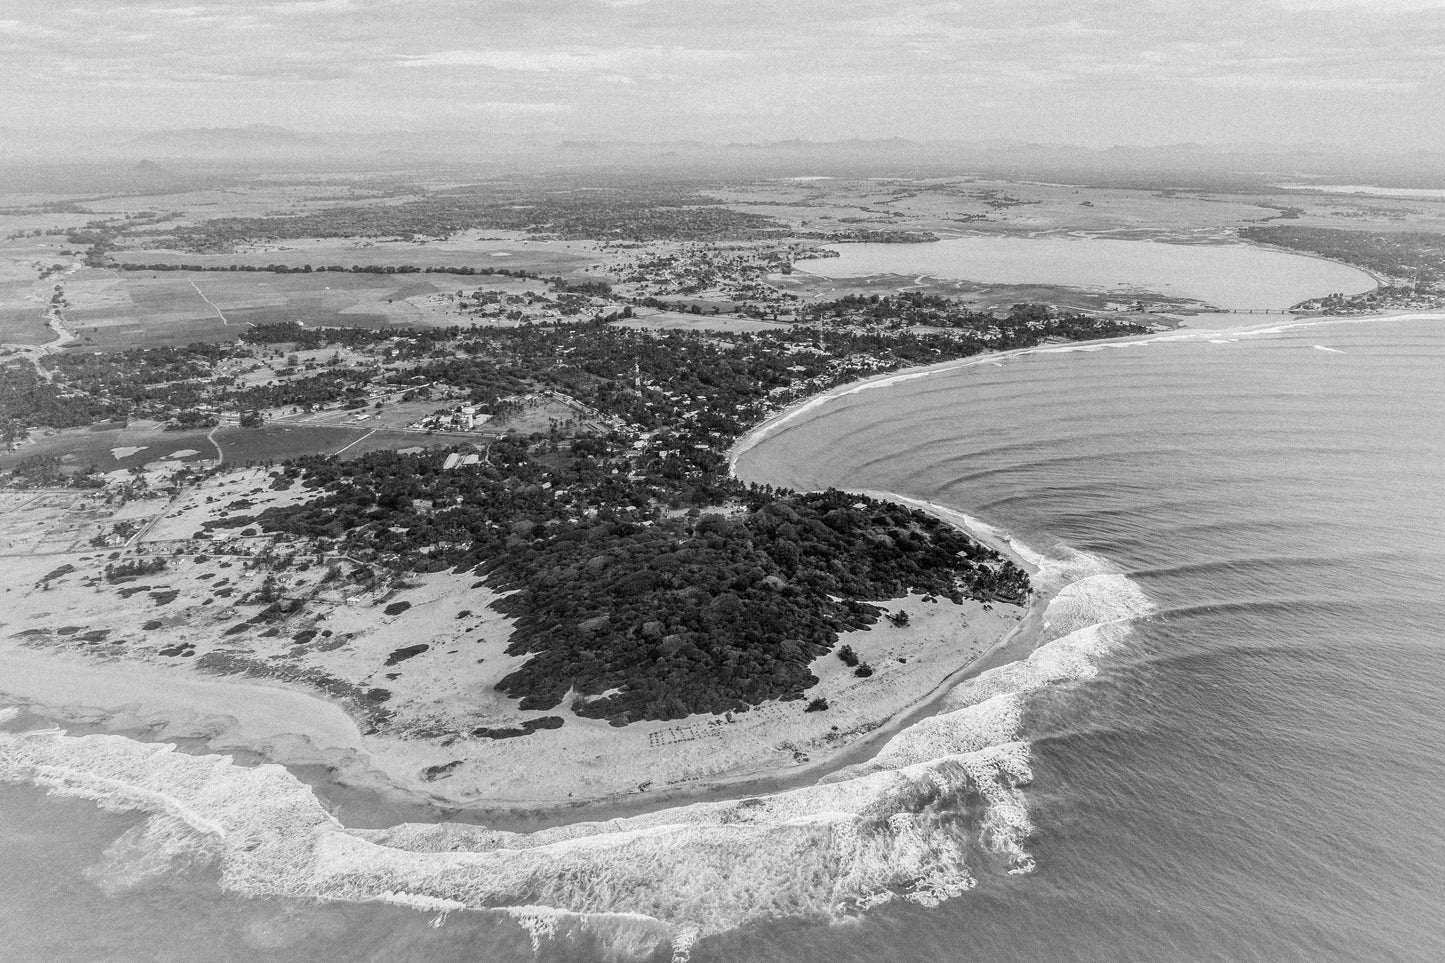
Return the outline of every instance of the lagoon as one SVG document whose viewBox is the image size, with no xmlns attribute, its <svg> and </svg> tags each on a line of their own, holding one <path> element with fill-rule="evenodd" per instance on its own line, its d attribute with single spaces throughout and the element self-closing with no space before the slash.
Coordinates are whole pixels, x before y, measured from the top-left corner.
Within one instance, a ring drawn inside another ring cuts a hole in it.
<svg viewBox="0 0 1445 963">
<path fill-rule="evenodd" d="M 1419 200 L 1445 200 L 1445 189 L 1429 188 L 1399 188 L 1370 185 L 1339 185 L 1292 183 L 1272 185 L 1284 190 L 1316 192 L 1322 194 L 1353 194 L 1374 197 Z"/>
<path fill-rule="evenodd" d="M 1153 294 L 1197 301 L 1228 310 L 1283 309 L 1301 301 L 1331 293 L 1360 293 L 1376 286 L 1370 274 L 1344 264 L 1241 243 L 1183 243 L 1074 236 L 1027 237 L 971 235 L 934 242 L 911 244 L 862 243 L 831 246 L 840 257 L 802 262 L 802 271 L 828 278 L 853 278 L 880 275 L 925 276 L 990 284 L 1047 284 L 1098 291 L 1130 298 Z"/>
</svg>

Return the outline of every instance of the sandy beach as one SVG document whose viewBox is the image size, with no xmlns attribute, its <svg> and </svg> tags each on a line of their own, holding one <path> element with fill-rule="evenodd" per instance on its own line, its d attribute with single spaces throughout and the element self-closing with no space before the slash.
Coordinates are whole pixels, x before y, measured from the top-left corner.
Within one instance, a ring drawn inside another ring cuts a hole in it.
<svg viewBox="0 0 1445 963">
<path fill-rule="evenodd" d="M 247 512 L 299 497 L 293 491 L 271 492 L 263 470 L 228 471 L 162 508 L 130 509 L 144 529 L 133 549 L 168 558 L 165 572 L 112 586 L 101 575 L 109 554 L 72 543 L 64 552 L 10 558 L 0 571 L 6 614 L 0 621 L 0 693 L 6 703 L 27 706 L 48 718 L 225 752 L 246 751 L 285 765 L 325 767 L 338 784 L 377 792 L 394 801 L 497 812 L 641 810 L 672 802 L 802 784 L 862 759 L 927 708 L 946 688 L 991 663 L 1004 640 L 1026 648 L 1034 623 L 1021 606 L 909 598 L 878 601 L 890 611 L 908 612 L 908 625 L 879 624 L 841 637 L 876 673 L 861 680 L 831 652 L 811 665 L 819 681 L 805 696 L 829 701 L 827 712 L 804 712 L 806 701 L 767 703 L 748 712 L 618 726 L 565 714 L 565 725 L 515 738 L 477 737 L 473 729 L 514 729 L 547 713 L 520 711 L 493 686 L 520 662 L 503 652 L 512 627 L 488 605 L 497 596 L 468 576 L 439 573 L 408 579 L 402 590 L 358 592 L 325 587 L 321 562 L 280 576 L 285 591 L 312 593 L 306 631 L 281 633 L 239 617 L 234 603 L 261 590 L 264 577 L 245 563 L 266 544 L 252 529 L 210 531 L 214 538 L 200 548 L 185 539 L 241 499 Z M 870 379 L 803 402 L 740 439 L 731 457 L 766 438 L 774 427 L 839 394 L 953 365 L 985 362 L 977 358 Z M 1030 568 L 1007 541 L 972 527 L 969 533 Z M 963 516 L 940 514 L 947 522 L 968 528 Z M 387 607 L 399 598 L 409 603 L 398 613 Z M 426 651 L 406 654 L 419 641 Z"/>
<path fill-rule="evenodd" d="M 188 622 L 148 633 L 144 644 L 104 645 L 74 640 L 100 625 L 133 626 L 148 613 L 104 592 L 28 589 L 36 573 L 7 565 L 1 579 L 14 604 L 0 629 L 0 690 L 6 703 L 26 705 L 51 718 L 166 740 L 201 740 L 210 751 L 248 750 L 285 765 L 327 765 L 343 784 L 373 789 L 395 798 L 488 809 L 537 809 L 655 793 L 672 797 L 765 778 L 812 777 L 857 756 L 857 750 L 895 731 L 898 717 L 939 691 L 1022 623 L 1022 608 L 910 598 L 889 602 L 889 610 L 909 612 L 909 626 L 880 625 L 842 637 L 876 673 L 861 680 L 832 653 L 813 663 L 819 681 L 806 695 L 828 699 L 828 712 L 806 713 L 803 702 L 768 703 L 749 712 L 611 727 L 604 721 L 567 716 L 565 726 L 511 739 L 458 737 L 469 728 L 515 726 L 542 713 L 522 713 L 492 688 L 516 661 L 502 652 L 510 626 L 496 614 L 458 630 L 453 605 L 477 605 L 478 590 L 450 575 L 428 576 L 407 616 L 375 619 L 368 610 L 339 606 L 327 621 L 350 637 L 345 647 L 306 658 L 301 666 L 365 687 L 401 639 L 429 639 L 439 648 L 395 667 L 392 722 L 378 731 L 355 706 L 326 699 L 312 686 L 261 678 L 210 674 L 165 654 L 184 640 L 202 655 L 244 650 L 269 661 L 281 647 L 272 638 L 239 643 L 220 626 Z M 439 649 L 460 635 L 469 641 L 466 659 Z"/>
<path fill-rule="evenodd" d="M 219 859 L 225 888 L 241 895 L 384 902 L 432 913 L 487 909 L 512 917 L 539 944 L 573 928 L 625 932 L 685 959 L 693 940 L 753 920 L 783 916 L 841 919 L 895 899 L 932 907 L 975 886 L 972 852 L 1012 873 L 1030 872 L 1032 823 L 1021 789 L 1033 779 L 1021 722 L 1028 692 L 1093 674 L 1095 661 L 1149 604 L 1128 579 L 1094 556 L 1044 558 L 997 530 L 945 506 L 869 491 L 933 513 L 1011 557 L 1035 578 L 1028 606 L 907 598 L 879 601 L 910 619 L 841 636 L 876 671 L 861 680 L 831 652 L 811 665 L 818 680 L 802 701 L 768 703 L 749 712 L 616 727 L 567 715 L 561 727 L 503 739 L 479 737 L 475 729 L 517 729 L 547 713 L 519 711 L 493 687 L 518 661 L 505 653 L 511 623 L 490 606 L 498 597 L 469 576 L 446 572 L 361 584 L 346 574 L 348 559 L 272 542 L 253 528 L 215 524 L 299 496 L 255 470 L 225 472 L 171 499 L 141 499 L 126 506 L 136 533 L 125 558 L 166 564 L 113 582 L 104 569 L 122 557 L 86 536 L 109 529 L 102 508 L 70 496 L 30 501 L 0 576 L 0 777 L 153 814 L 144 825 L 164 854 L 201 850 Z M 307 598 L 305 610 L 273 625 L 255 602 L 271 578 L 282 595 Z M 826 394 L 854 393 L 949 366 L 995 363 L 995 355 L 885 375 Z M 797 404 L 739 442 L 733 457 L 819 405 Z M 65 538 L 46 541 L 46 525 L 66 519 Z M 251 563 L 296 548 L 280 567 Z M 803 711 L 815 696 L 828 699 L 826 712 Z"/>
</svg>

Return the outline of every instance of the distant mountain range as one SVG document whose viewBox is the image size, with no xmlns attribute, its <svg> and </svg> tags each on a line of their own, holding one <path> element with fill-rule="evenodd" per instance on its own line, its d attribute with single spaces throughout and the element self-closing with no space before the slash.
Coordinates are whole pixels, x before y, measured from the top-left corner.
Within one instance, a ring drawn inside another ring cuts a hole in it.
<svg viewBox="0 0 1445 963">
<path fill-rule="evenodd" d="M 257 167 L 312 172 L 345 169 L 420 170 L 447 167 L 493 166 L 533 170 L 631 168 L 683 173 L 773 176 L 914 176 L 973 173 L 1010 177 L 1154 187 L 1229 189 L 1261 188 L 1281 178 L 1345 178 L 1400 187 L 1440 187 L 1445 180 L 1445 155 L 1437 153 L 1345 152 L 1324 145 L 1216 144 L 1186 143 L 1152 147 L 1120 146 L 1101 149 L 1006 140 L 919 140 L 896 137 L 711 143 L 694 139 L 649 142 L 633 140 L 513 138 L 473 129 L 354 132 L 300 131 L 267 123 L 242 126 L 70 132 L 41 132 L 0 129 L 0 167 L 15 168 L 37 164 L 103 165 L 137 185 Z"/>
<path fill-rule="evenodd" d="M 211 152 L 226 150 L 251 154 L 273 150 L 294 150 L 312 145 L 320 146 L 325 144 L 324 138 L 273 125 L 255 124 L 242 127 L 226 128 L 188 128 L 155 130 L 139 133 L 126 142 L 128 146 L 148 152 L 183 154 L 188 151 Z"/>
</svg>

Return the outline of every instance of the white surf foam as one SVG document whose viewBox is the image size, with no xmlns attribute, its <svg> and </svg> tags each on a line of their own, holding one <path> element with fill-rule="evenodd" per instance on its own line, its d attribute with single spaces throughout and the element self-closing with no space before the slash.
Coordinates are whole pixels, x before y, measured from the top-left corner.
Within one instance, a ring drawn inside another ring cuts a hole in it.
<svg viewBox="0 0 1445 963">
<path fill-rule="evenodd" d="M 1093 626 L 1119 622 L 1148 614 L 1152 605 L 1135 582 L 1121 573 L 1100 573 L 1089 575 L 1067 582 L 1051 600 L 1043 615 L 1043 624 L 1046 635 L 1056 638 Z"/>
<path fill-rule="evenodd" d="M 823 782 L 834 782 L 948 756 L 972 753 L 1015 740 L 1020 732 L 1022 719 L 1022 701 L 1015 692 L 1002 692 L 995 697 L 926 718 L 898 733 L 870 760 L 843 769 L 824 777 Z"/>
<path fill-rule="evenodd" d="M 941 713 L 924 719 L 894 736 L 873 759 L 834 773 L 832 779 L 846 779 L 950 756 L 977 756 L 992 746 L 1007 745 L 1020 746 L 1027 765 L 1027 743 L 1023 741 L 1024 696 L 1048 686 L 1088 679 L 1097 675 L 1100 660 L 1127 638 L 1133 620 L 1150 614 L 1155 608 L 1134 581 L 1111 568 L 1106 560 L 1087 553 L 1068 551 L 1060 558 L 1044 558 L 1014 540 L 1010 545 L 1037 560 L 1036 588 L 1055 593 L 1042 614 L 1044 641 L 1027 658 L 992 668 L 958 684 L 944 697 Z M 1026 812 L 1010 822 L 1021 829 L 1011 839 L 1020 846 L 1026 837 Z M 1009 812 L 1024 804 L 1020 796 L 1000 797 Z"/>
<path fill-rule="evenodd" d="M 1038 589 L 1054 594 L 1043 615 L 1047 641 L 1026 659 L 990 670 L 953 688 L 940 713 L 899 733 L 872 759 L 805 788 L 749 799 L 700 803 L 627 818 L 515 834 L 459 824 L 405 824 L 382 830 L 348 830 L 329 813 L 312 791 L 279 765 L 244 767 L 223 755 L 193 755 L 112 735 L 71 736 L 58 729 L 0 733 L 0 781 L 30 783 L 115 810 L 147 813 L 148 819 L 116 840 L 90 874 L 110 891 L 130 887 L 189 863 L 214 863 L 224 888 L 239 895 L 384 902 L 438 915 L 465 910 L 501 911 L 525 928 L 536 947 L 549 940 L 585 939 L 615 959 L 636 959 L 668 950 L 684 961 L 694 938 L 769 917 L 839 919 L 895 899 L 931 906 L 966 892 L 989 866 L 1020 874 L 1035 868 L 1026 844 L 1034 831 L 1023 789 L 1032 779 L 1024 722 L 1027 695 L 1049 685 L 1087 678 L 1150 604 L 1134 583 L 1099 557 L 1074 551 L 1048 558 L 976 519 L 953 513 L 1030 562 Z"/>
<path fill-rule="evenodd" d="M 943 700 L 942 711 L 896 734 L 873 759 L 833 774 L 831 779 L 842 780 L 948 757 L 1002 767 L 1002 761 L 990 754 L 994 747 L 1006 747 L 1010 777 L 981 795 L 988 801 L 984 816 L 986 848 L 1008 856 L 1009 872 L 1029 872 L 1034 862 L 1023 846 L 1033 831 L 1025 798 L 1017 787 L 1028 783 L 1029 746 L 1023 734 L 1025 696 L 1048 686 L 1093 678 L 1097 673 L 1100 660 L 1127 637 L 1133 620 L 1149 615 L 1155 608 L 1137 584 L 1101 556 L 1061 547 L 1055 556 L 1045 556 L 996 527 L 945 506 L 873 491 L 870 495 L 900 500 L 959 523 L 982 539 L 1007 548 L 1033 568 L 1032 582 L 1036 591 L 1052 595 L 1041 617 L 1044 641 L 1027 658 L 990 669 L 955 686 Z M 980 787 L 990 785 L 987 779 L 975 777 Z"/>
<path fill-rule="evenodd" d="M 546 907 L 564 917 L 614 914 L 650 918 L 659 941 L 678 932 L 712 933 L 755 919 L 779 916 L 834 917 L 894 898 L 930 904 L 974 885 L 966 862 L 975 844 L 1006 855 L 1016 865 L 1016 836 L 1030 831 L 1015 794 L 1028 777 L 1025 750 L 1012 744 L 757 799 L 700 804 L 607 823 L 568 826 L 522 836 L 469 827 L 404 825 L 383 831 L 348 831 L 326 812 L 312 792 L 280 766 L 241 767 L 225 756 L 195 756 L 113 735 L 74 736 L 48 731 L 0 734 L 0 779 L 48 787 L 53 793 L 88 798 L 109 809 L 151 813 L 142 827 L 127 834 L 97 871 L 111 888 L 134 885 L 182 859 L 215 861 L 224 888 L 245 895 L 391 902 L 435 913 L 468 909 Z M 989 803 L 971 830 L 943 817 L 973 795 Z"/>
</svg>

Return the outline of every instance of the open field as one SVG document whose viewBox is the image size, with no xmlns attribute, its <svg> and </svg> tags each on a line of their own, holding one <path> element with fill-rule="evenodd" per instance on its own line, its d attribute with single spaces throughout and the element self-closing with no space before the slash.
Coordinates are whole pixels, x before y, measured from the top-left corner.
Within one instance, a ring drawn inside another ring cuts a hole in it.
<svg viewBox="0 0 1445 963">
<path fill-rule="evenodd" d="M 215 440 L 222 450 L 227 464 L 244 465 L 283 460 L 313 454 L 339 454 L 345 458 L 354 458 L 371 451 L 397 450 L 415 447 L 477 443 L 485 441 L 489 435 L 482 432 L 467 433 L 408 431 L 379 427 L 307 424 L 277 421 L 256 429 L 222 428 L 215 431 Z"/>
<path fill-rule="evenodd" d="M 48 212 L 36 210 L 10 214 L 0 214 L 0 237 L 6 244 L 15 243 L 9 238 L 17 234 L 30 234 L 30 237 L 18 239 L 26 241 L 42 250 L 56 250 L 60 248 L 73 246 L 64 241 L 64 232 L 81 227 L 97 217 L 94 213 Z M 24 203 L 12 195 L 0 195 L 0 208 L 20 207 Z M 30 198 L 29 203 L 46 203 L 54 198 Z"/>
<path fill-rule="evenodd" d="M 245 465 L 305 456 L 342 453 L 348 459 L 373 451 L 460 444 L 483 444 L 509 431 L 528 433 L 547 430 L 553 421 L 568 421 L 578 414 L 561 400 L 537 396 L 504 421 L 495 421 L 466 432 L 411 430 L 410 425 L 453 402 L 442 400 L 387 403 L 382 409 L 331 409 L 303 414 L 279 416 L 258 428 L 242 428 L 227 423 L 211 431 L 204 429 L 168 431 L 157 421 L 136 420 L 126 425 L 110 422 L 82 428 L 37 431 L 14 451 L 0 451 L 0 472 L 34 457 L 57 457 L 62 471 L 77 471 L 92 466 L 101 473 L 144 468 L 169 469 L 185 464 L 214 462 L 219 448 L 227 465 Z"/>
<path fill-rule="evenodd" d="M 274 424 L 268 424 L 258 428 L 222 428 L 216 431 L 215 438 L 227 464 L 248 464 L 273 460 L 277 461 L 309 454 L 330 454 L 367 434 L 369 429 L 354 427 Z"/>
<path fill-rule="evenodd" d="M 767 215 L 808 231 L 893 230 L 1000 233 L 1081 232 L 1152 239 L 1189 235 L 1218 239 L 1237 227 L 1277 218 L 1286 208 L 1299 208 L 1294 222 L 1303 225 L 1405 230 L 1445 230 L 1445 202 L 1430 198 L 1390 199 L 1275 191 L 1238 195 L 1206 190 L 1147 190 L 958 177 L 946 178 L 823 179 L 805 182 L 786 180 L 760 181 L 707 192 L 739 209 Z"/>
<path fill-rule="evenodd" d="M 346 274 L 276 275 L 265 273 L 119 272 L 106 269 L 87 269 L 76 273 L 66 284 L 67 320 L 82 346 L 112 346 L 116 344 L 157 344 L 234 338 L 248 325 L 295 320 L 307 325 L 380 327 L 424 323 L 435 313 L 413 302 L 458 289 L 451 278 Z"/>
<path fill-rule="evenodd" d="M 374 451 L 396 451 L 438 446 L 464 445 L 484 442 L 488 436 L 479 433 L 425 432 L 392 430 L 380 428 L 368 432 L 348 444 L 340 454 L 342 459 L 353 459 Z"/>
<path fill-rule="evenodd" d="M 0 307 L 0 343 L 32 345 L 42 345 L 54 339 L 54 334 L 46 323 L 46 314 L 42 304 L 23 304 L 16 306 L 16 301 L 23 302 L 25 295 L 13 296 L 13 289 L 5 290 L 9 286 L 0 284 L 0 299 L 4 299 L 7 306 Z"/>
<path fill-rule="evenodd" d="M 117 523 L 130 523 L 140 529 L 158 518 L 165 505 L 165 499 L 144 498 L 112 503 L 103 492 L 62 489 L 0 492 L 0 557 L 72 555 L 76 553 L 110 551 L 93 547 L 90 540 L 110 532 Z M 38 561 L 31 565 L 10 561 L 1 566 L 35 573 L 37 581 L 62 562 Z"/>
<path fill-rule="evenodd" d="M 567 274 L 598 261 L 598 244 L 586 241 L 535 241 L 518 232 L 486 232 L 468 231 L 442 240 L 358 239 L 311 238 L 247 245 L 235 252 L 203 254 L 137 245 L 116 250 L 116 261 L 124 262 L 183 264 L 210 267 L 285 265 L 289 267 L 318 266 L 400 266 L 518 270 L 544 274 Z"/>
<path fill-rule="evenodd" d="M 99 215 L 112 217 L 145 210 L 175 212 L 180 216 L 164 224 L 192 224 L 213 218 L 288 215 L 354 204 L 395 203 L 399 198 L 376 198 L 376 190 L 343 175 L 335 178 L 319 179 L 314 183 L 262 179 L 218 188 L 195 190 L 171 194 L 131 194 L 87 199 L 83 206 Z"/>
<path fill-rule="evenodd" d="M 268 272 L 162 272 L 83 269 L 67 280 L 65 318 L 78 339 L 75 348 L 92 350 L 230 340 L 251 325 L 295 321 L 307 326 L 383 328 L 387 327 L 491 323 L 487 318 L 461 312 L 458 291 L 464 296 L 479 289 L 523 296 L 545 290 L 539 282 L 500 276 L 460 276 L 440 274 L 389 275 L 360 273 L 273 274 Z M 20 313 L 32 310 L 25 306 L 13 309 Z"/>
<path fill-rule="evenodd" d="M 41 279 L 40 266 L 48 267 L 57 263 L 70 264 L 74 259 L 59 254 L 58 248 L 44 246 L 39 238 L 19 238 L 15 239 L 0 239 L 0 343 L 35 345 L 44 344 L 54 339 L 54 333 L 46 326 L 46 315 L 49 302 L 59 278 Z"/>
<path fill-rule="evenodd" d="M 196 462 L 214 460 L 216 448 L 208 441 L 204 430 L 166 431 L 156 422 L 138 421 L 126 426 L 110 423 L 90 427 L 35 433 L 30 441 L 12 452 L 0 452 L 0 472 L 23 460 L 39 456 L 57 456 L 64 469 L 81 469 L 92 465 L 102 472 L 133 469 L 150 464 L 178 466 L 181 462 Z"/>
</svg>

